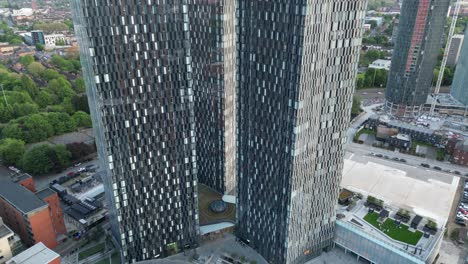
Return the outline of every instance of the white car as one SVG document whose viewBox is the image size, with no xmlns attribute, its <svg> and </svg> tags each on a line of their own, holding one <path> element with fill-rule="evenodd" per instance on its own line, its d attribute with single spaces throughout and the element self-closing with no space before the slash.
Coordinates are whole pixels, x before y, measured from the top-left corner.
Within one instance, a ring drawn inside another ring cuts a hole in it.
<svg viewBox="0 0 468 264">
<path fill-rule="evenodd" d="M 78 173 L 84 172 L 87 170 L 83 167 L 79 168 L 78 171 L 77 169 Z"/>
</svg>

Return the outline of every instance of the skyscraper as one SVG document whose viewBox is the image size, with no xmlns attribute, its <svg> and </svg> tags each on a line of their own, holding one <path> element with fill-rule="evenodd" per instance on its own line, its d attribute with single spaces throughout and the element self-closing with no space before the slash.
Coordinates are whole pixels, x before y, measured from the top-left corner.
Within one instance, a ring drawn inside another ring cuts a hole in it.
<svg viewBox="0 0 468 264">
<path fill-rule="evenodd" d="M 235 71 L 236 61 L 235 54 L 236 50 L 235 41 L 235 0 L 190 0 L 189 11 L 191 43 L 192 45 L 194 89 L 195 101 L 195 112 L 197 143 L 196 147 L 198 159 L 197 165 L 199 181 L 222 193 L 231 193 L 235 191 L 235 116 Z"/>
<path fill-rule="evenodd" d="M 196 163 L 194 107 L 188 10 L 188 0 L 161 1 L 157 0 L 98 1 L 90 0 L 72 0 L 72 6 L 76 33 L 78 38 L 82 63 L 101 165 L 105 170 L 104 184 L 110 209 L 110 218 L 113 234 L 122 247 L 122 253 L 126 262 L 131 262 L 166 256 L 183 248 L 189 247 L 196 243 L 198 235 L 197 190 L 197 167 Z"/>
<path fill-rule="evenodd" d="M 451 95 L 456 99 L 463 104 L 468 106 L 468 91 L 467 87 L 468 77 L 468 41 L 464 41 L 461 49 L 460 54 L 454 76 L 453 82 L 450 91 Z M 468 30 L 465 30 L 465 36 L 468 40 Z"/>
<path fill-rule="evenodd" d="M 294 1 L 276 0 L 270 1 L 238 0 L 238 90 L 238 136 L 237 169 L 238 173 L 237 192 L 237 235 L 246 241 L 270 263 L 302 263 L 318 254 L 332 243 L 335 220 L 335 206 L 337 201 L 343 161 L 345 137 L 349 120 L 367 1 L 363 0 L 322 0 L 314 1 L 300 0 Z"/>
<path fill-rule="evenodd" d="M 392 63 L 387 82 L 385 98 L 385 109 L 389 114 L 404 117 L 414 117 L 420 114 L 430 92 L 433 76 L 433 71 L 436 65 L 439 50 L 442 46 L 444 29 L 448 9 L 450 0 L 415 0 L 413 1 L 403 1 L 401 15 L 399 21 L 399 30 L 392 57 Z"/>
</svg>

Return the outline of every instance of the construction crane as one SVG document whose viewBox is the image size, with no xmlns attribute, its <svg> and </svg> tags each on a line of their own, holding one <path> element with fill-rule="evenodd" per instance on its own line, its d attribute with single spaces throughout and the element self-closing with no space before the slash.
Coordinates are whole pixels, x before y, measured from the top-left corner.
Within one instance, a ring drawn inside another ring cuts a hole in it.
<svg viewBox="0 0 468 264">
<path fill-rule="evenodd" d="M 447 42 L 443 56 L 443 57 L 435 89 L 434 96 L 431 106 L 430 111 L 430 116 L 434 116 L 434 112 L 437 101 L 437 94 L 439 94 L 447 61 L 450 50 L 452 39 L 458 18 L 458 15 L 462 4 L 467 4 L 468 2 L 467 1 L 457 0 L 456 4 L 455 2 L 455 7 L 449 31 Z"/>
</svg>

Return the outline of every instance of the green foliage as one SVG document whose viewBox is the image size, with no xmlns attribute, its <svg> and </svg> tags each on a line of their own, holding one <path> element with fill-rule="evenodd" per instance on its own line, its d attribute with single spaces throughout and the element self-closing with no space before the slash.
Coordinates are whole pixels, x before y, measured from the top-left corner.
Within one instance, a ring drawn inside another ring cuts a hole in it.
<svg viewBox="0 0 468 264">
<path fill-rule="evenodd" d="M 62 77 L 64 78 L 64 76 L 60 74 L 55 70 L 51 69 L 47 69 L 41 73 L 41 78 L 42 78 L 47 81 L 48 81 Z"/>
<path fill-rule="evenodd" d="M 15 165 L 20 161 L 22 157 L 25 152 L 25 142 L 20 140 L 8 138 L 6 138 L 0 141 L 0 158 L 1 158 L 4 165 Z"/>
<path fill-rule="evenodd" d="M 356 84 L 357 89 L 371 88 L 376 87 L 382 87 L 386 86 L 388 73 L 385 69 L 378 69 L 370 68 L 364 73 L 366 74 L 361 74 L 363 73 L 357 75 Z"/>
<path fill-rule="evenodd" d="M 69 72 L 73 72 L 76 73 L 80 71 L 81 69 L 81 65 L 79 61 L 80 60 L 70 59 L 65 59 L 64 57 L 57 55 L 53 55 L 51 61 L 52 64 L 61 70 Z"/>
<path fill-rule="evenodd" d="M 61 39 L 58 39 L 55 43 L 56 46 L 65 46 L 66 44 L 65 40 Z"/>
<path fill-rule="evenodd" d="M 26 69 L 27 69 L 28 72 L 35 77 L 40 77 L 41 74 L 45 71 L 45 67 L 39 62 L 33 62 L 29 64 Z"/>
<path fill-rule="evenodd" d="M 444 71 L 444 75 L 442 81 L 442 86 L 450 86 L 452 83 L 454 77 L 455 71 L 455 67 L 453 66 L 446 66 L 446 67 Z M 439 75 L 440 69 L 441 68 L 435 68 L 434 70 L 433 81 L 434 85 L 436 83 Z"/>
<path fill-rule="evenodd" d="M 34 30 L 40 30 L 44 31 L 44 34 L 48 34 L 56 32 L 67 31 L 69 30 L 69 28 L 66 24 L 62 23 L 43 23 L 39 22 L 34 24 L 33 27 Z"/>
<path fill-rule="evenodd" d="M 25 153 L 21 161 L 22 168 L 26 171 L 33 174 L 39 175 L 48 173 L 53 172 L 60 171 L 70 165 L 71 154 L 64 145 L 54 145 L 42 144 L 33 147 Z"/>
<path fill-rule="evenodd" d="M 19 62 L 25 66 L 27 66 L 31 63 L 35 61 L 34 56 L 30 55 L 27 55 L 19 58 Z"/>
<path fill-rule="evenodd" d="M 63 22 L 64 24 L 68 26 L 69 31 L 73 31 L 74 30 L 74 26 L 73 21 L 69 19 L 65 19 Z"/>
<path fill-rule="evenodd" d="M 22 44 L 23 42 L 22 37 L 14 33 L 13 29 L 9 28 L 7 24 L 5 22 L 1 22 L 0 25 L 0 29 L 4 32 L 1 36 L 0 34 L 0 42 L 8 42 L 8 43 L 13 45 Z"/>
<path fill-rule="evenodd" d="M 355 116 L 360 114 L 362 110 L 361 109 L 361 101 L 359 97 L 357 96 L 353 96 L 352 108 L 351 113 L 354 117 Z"/>
<path fill-rule="evenodd" d="M 446 155 L 445 149 L 439 149 L 438 147 L 436 155 L 436 159 L 439 161 L 443 161 L 445 159 L 445 155 Z"/>
<path fill-rule="evenodd" d="M 13 112 L 13 117 L 16 118 L 28 115 L 33 114 L 38 112 L 38 106 L 37 104 L 29 103 L 25 103 L 21 104 L 15 104 L 12 106 Z"/>
<path fill-rule="evenodd" d="M 78 93 L 84 93 L 86 89 L 85 84 L 85 83 L 82 77 L 78 77 L 75 81 L 74 86 L 74 90 Z"/>
<path fill-rule="evenodd" d="M 381 35 L 377 35 L 379 36 L 371 37 L 363 37 L 362 43 L 365 45 L 377 45 L 386 46 L 390 46 L 389 38 L 387 36 Z"/>
<path fill-rule="evenodd" d="M 44 45 L 40 43 L 37 43 L 35 47 L 36 47 L 36 51 L 43 51 L 44 49 Z"/>
<path fill-rule="evenodd" d="M 384 203 L 383 200 L 381 200 L 369 195 L 367 198 L 367 203 L 375 205 L 381 207 L 383 207 Z"/>
<path fill-rule="evenodd" d="M 84 94 L 80 95 L 76 95 L 71 98 L 71 102 L 75 111 L 82 111 L 88 113 L 90 112 L 89 109 L 88 99 L 86 95 Z"/>
<path fill-rule="evenodd" d="M 65 97 L 71 97 L 75 95 L 75 93 L 72 88 L 71 84 L 65 79 L 61 77 L 60 78 L 51 80 L 48 84 L 47 89 L 48 92 L 56 95 L 58 100 L 57 103 L 63 101 Z"/>
<path fill-rule="evenodd" d="M 53 104 L 57 100 L 56 96 L 48 92 L 43 90 L 44 91 L 40 91 L 36 98 L 35 96 L 35 101 L 39 106 L 40 108 L 44 108 L 48 106 Z"/>
<path fill-rule="evenodd" d="M 21 83 L 21 85 L 19 86 L 15 86 L 14 90 L 16 91 L 29 93 L 28 94 L 32 97 L 36 97 L 39 92 L 39 88 L 38 90 L 36 83 L 28 76 L 24 74 L 22 74 L 20 79 Z"/>
<path fill-rule="evenodd" d="M 391 238 L 411 245 L 416 245 L 422 236 L 423 234 L 421 231 L 417 230 L 414 232 L 408 231 L 409 227 L 404 224 L 396 225 L 394 219 L 387 218 L 383 224 L 381 224 L 376 220 L 379 218 L 379 214 L 374 212 L 375 213 L 368 213 L 364 218 L 365 222 L 366 221 L 384 233 Z"/>
<path fill-rule="evenodd" d="M 429 219 L 427 223 L 426 224 L 427 227 L 434 230 L 437 230 L 437 223 L 434 221 L 430 219 Z"/>
<path fill-rule="evenodd" d="M 55 135 L 59 135 L 70 132 L 75 131 L 76 127 L 75 123 L 69 115 L 65 113 L 55 112 L 51 112 L 46 115 L 47 120 L 49 123 L 53 128 L 53 134 Z"/>
<path fill-rule="evenodd" d="M 73 120 L 77 128 L 78 127 L 92 127 L 92 123 L 90 115 L 82 111 L 77 111 L 72 117 Z"/>
<path fill-rule="evenodd" d="M 366 52 L 362 52 L 360 57 L 359 66 L 362 67 L 367 67 L 374 61 L 378 59 L 384 59 L 390 55 L 387 53 L 388 52 L 371 49 Z"/>
<path fill-rule="evenodd" d="M 4 138 L 13 138 L 22 140 L 28 143 L 32 143 L 42 141 L 52 136 L 74 131 L 76 127 L 77 122 L 66 113 L 60 112 L 51 112 L 47 113 L 32 114 L 11 121 L 3 128 L 2 133 Z"/>
<path fill-rule="evenodd" d="M 69 152 L 70 150 L 71 155 L 71 159 L 74 161 L 78 161 L 83 158 L 91 154 L 96 152 L 96 150 L 95 146 L 86 144 L 84 143 L 78 143 L 74 142 L 76 143 L 67 144 L 66 147 Z"/>
</svg>

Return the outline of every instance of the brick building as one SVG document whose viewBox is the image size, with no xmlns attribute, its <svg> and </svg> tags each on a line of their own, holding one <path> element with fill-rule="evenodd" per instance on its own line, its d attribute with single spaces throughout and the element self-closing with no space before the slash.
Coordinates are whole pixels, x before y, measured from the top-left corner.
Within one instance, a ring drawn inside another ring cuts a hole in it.
<svg viewBox="0 0 468 264">
<path fill-rule="evenodd" d="M 48 248 L 55 248 L 57 245 L 58 237 L 66 233 L 66 230 L 57 194 L 50 189 L 46 189 L 35 194 L 21 184 L 29 181 L 25 179 L 17 183 L 9 181 L 0 181 L 0 216 L 4 221 L 13 231 L 19 235 L 24 243 L 30 246 L 42 241 Z M 33 183 L 25 186 L 27 186 L 35 190 Z"/>
<path fill-rule="evenodd" d="M 448 153 L 452 155 L 452 162 L 459 165 L 468 166 L 468 140 L 461 140 L 451 139 L 447 144 L 446 149 Z"/>
</svg>

